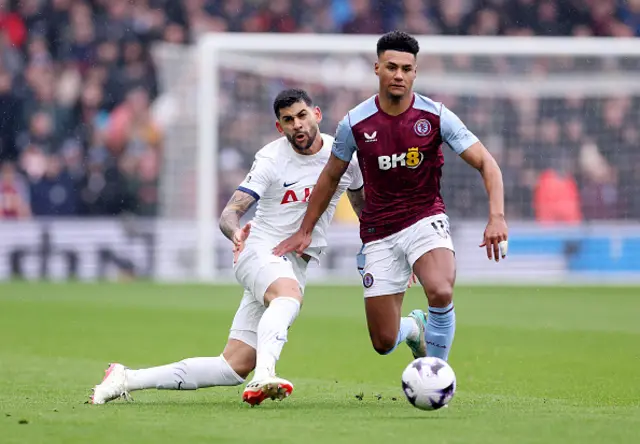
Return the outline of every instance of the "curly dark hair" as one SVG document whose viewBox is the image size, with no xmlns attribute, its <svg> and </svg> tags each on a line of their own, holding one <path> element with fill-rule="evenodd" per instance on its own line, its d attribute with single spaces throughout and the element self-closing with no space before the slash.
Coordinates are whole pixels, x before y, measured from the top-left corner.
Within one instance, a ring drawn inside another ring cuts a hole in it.
<svg viewBox="0 0 640 444">
<path fill-rule="evenodd" d="M 377 55 L 379 56 L 386 51 L 391 50 L 410 53 L 416 56 L 419 51 L 419 45 L 416 39 L 407 33 L 396 30 L 385 34 L 377 41 Z"/>
<path fill-rule="evenodd" d="M 287 108 L 298 102 L 304 102 L 307 106 L 311 106 L 313 102 L 311 98 L 305 90 L 299 89 L 288 89 L 280 92 L 275 99 L 273 103 L 273 107 L 275 115 L 279 120 L 280 116 L 280 109 Z"/>
</svg>

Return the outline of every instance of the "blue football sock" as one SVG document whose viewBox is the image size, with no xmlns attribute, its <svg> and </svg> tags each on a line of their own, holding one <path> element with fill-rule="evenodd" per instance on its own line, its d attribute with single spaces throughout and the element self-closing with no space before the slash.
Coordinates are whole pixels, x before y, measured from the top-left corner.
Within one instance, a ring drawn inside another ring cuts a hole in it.
<svg viewBox="0 0 640 444">
<path fill-rule="evenodd" d="M 427 327 L 425 332 L 427 344 L 427 356 L 440 358 L 447 361 L 454 337 L 455 331 L 455 312 L 453 302 L 447 306 L 442 308 L 430 307 L 427 320 Z"/>
<path fill-rule="evenodd" d="M 409 335 L 416 331 L 417 327 L 415 322 L 413 318 L 409 317 L 402 317 L 400 320 L 400 327 L 396 341 L 396 345 L 385 354 L 389 354 L 398 347 L 397 346 L 405 341 Z"/>
</svg>

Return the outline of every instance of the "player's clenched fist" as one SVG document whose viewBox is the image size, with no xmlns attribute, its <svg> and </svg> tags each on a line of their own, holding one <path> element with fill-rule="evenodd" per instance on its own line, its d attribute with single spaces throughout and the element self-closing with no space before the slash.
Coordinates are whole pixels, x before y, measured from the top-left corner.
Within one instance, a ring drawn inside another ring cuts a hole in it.
<svg viewBox="0 0 640 444">
<path fill-rule="evenodd" d="M 289 237 L 281 242 L 274 248 L 273 253 L 276 256 L 282 256 L 288 253 L 295 251 L 298 255 L 302 255 L 311 243 L 311 235 L 303 232 L 299 230 Z"/>
<path fill-rule="evenodd" d="M 508 244 L 508 228 L 504 216 L 491 216 L 484 233 L 483 243 L 478 246 L 486 248 L 487 256 L 489 260 L 494 259 L 497 263 L 501 258 L 505 258 L 507 254 Z"/>
</svg>

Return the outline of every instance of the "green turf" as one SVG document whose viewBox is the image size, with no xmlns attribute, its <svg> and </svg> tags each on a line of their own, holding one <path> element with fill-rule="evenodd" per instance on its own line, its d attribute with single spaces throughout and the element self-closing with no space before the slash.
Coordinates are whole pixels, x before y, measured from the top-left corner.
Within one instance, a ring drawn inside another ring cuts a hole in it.
<svg viewBox="0 0 640 444">
<path fill-rule="evenodd" d="M 240 401 L 241 387 L 208 389 L 195 392 L 146 391 L 134 393 L 135 403 L 116 402 L 102 406 L 84 405 L 92 385 L 99 381 L 108 361 L 118 361 L 132 367 L 162 364 L 188 357 L 220 354 L 241 291 L 236 287 L 164 286 L 148 284 L 109 285 L 53 284 L 0 284 L 0 443 L 252 443 L 486 443 L 640 443 L 640 288 L 518 288 L 460 287 L 456 294 L 458 329 L 450 362 L 458 376 L 458 390 L 450 408 L 426 413 L 414 408 L 403 398 L 399 378 L 411 355 L 405 346 L 388 356 L 380 357 L 371 348 L 365 326 L 360 288 L 309 286 L 303 311 L 291 331 L 278 368 L 280 374 L 292 380 L 297 387 L 291 398 L 279 403 L 268 401 L 253 409 Z M 405 313 L 425 303 L 419 289 L 412 289 L 405 302 Z"/>
</svg>

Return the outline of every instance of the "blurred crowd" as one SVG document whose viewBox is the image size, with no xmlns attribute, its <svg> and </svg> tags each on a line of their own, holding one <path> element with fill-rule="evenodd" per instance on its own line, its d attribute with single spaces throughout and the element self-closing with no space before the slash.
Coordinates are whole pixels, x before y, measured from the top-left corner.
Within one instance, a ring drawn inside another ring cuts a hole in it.
<svg viewBox="0 0 640 444">
<path fill-rule="evenodd" d="M 155 42 L 189 45 L 205 32 L 381 33 L 398 28 L 416 34 L 506 35 L 640 36 L 640 0 L 4 0 L 0 0 L 0 219 L 40 216 L 99 216 L 129 213 L 148 217 L 162 213 L 159 196 L 165 130 L 154 120 L 150 107 L 159 94 L 158 69 L 150 54 Z M 640 200 L 630 190 L 640 177 L 639 97 L 605 98 L 564 97 L 551 99 L 503 98 L 485 99 L 437 94 L 437 90 L 424 92 L 446 103 L 483 139 L 500 161 L 507 185 L 508 215 L 516 218 L 571 222 L 597 218 L 640 218 Z M 265 128 L 270 138 L 274 135 L 270 107 L 252 109 L 256 96 L 273 97 L 281 84 L 266 85 L 250 73 L 225 78 L 225 93 L 234 103 L 233 110 L 223 116 L 221 198 L 223 204 L 250 166 L 256 145 L 248 128 Z M 466 217 L 485 217 L 482 186 L 472 181 L 457 182 L 465 166 L 448 155 L 443 187 L 450 214 Z M 330 90 L 317 85 L 295 85 L 307 87 L 326 113 L 322 129 L 332 134 L 336 123 L 350 107 L 370 95 L 372 91 Z M 637 65 L 617 67 L 638 74 Z"/>
</svg>

